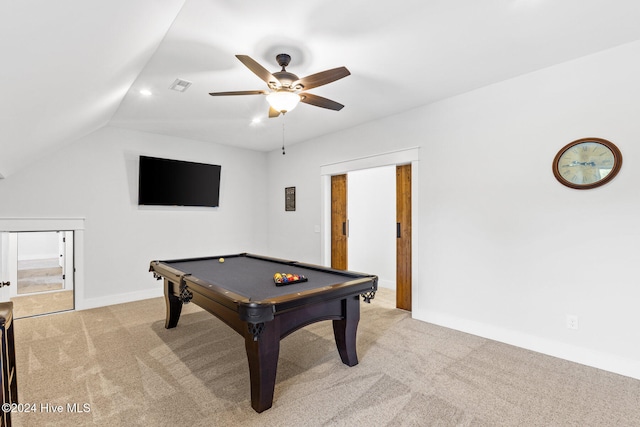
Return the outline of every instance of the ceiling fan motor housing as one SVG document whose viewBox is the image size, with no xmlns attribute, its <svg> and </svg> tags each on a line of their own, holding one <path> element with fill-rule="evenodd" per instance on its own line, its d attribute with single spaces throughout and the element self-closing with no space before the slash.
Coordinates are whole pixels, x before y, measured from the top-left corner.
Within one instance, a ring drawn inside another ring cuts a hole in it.
<svg viewBox="0 0 640 427">
<path fill-rule="evenodd" d="M 272 73 L 274 77 L 279 81 L 277 82 L 272 82 L 276 88 L 279 87 L 291 89 L 295 89 L 297 90 L 302 89 L 302 85 L 298 84 L 296 87 L 292 87 L 293 83 L 299 80 L 298 76 L 292 73 L 285 71 L 278 72 Z"/>
</svg>

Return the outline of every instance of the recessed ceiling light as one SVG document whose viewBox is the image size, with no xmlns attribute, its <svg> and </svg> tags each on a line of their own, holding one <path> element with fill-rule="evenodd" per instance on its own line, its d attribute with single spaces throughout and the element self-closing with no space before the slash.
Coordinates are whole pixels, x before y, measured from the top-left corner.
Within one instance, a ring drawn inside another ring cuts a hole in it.
<svg viewBox="0 0 640 427">
<path fill-rule="evenodd" d="M 143 89 L 139 91 L 139 93 L 145 96 L 149 96 L 153 94 L 152 93 L 150 90 L 146 89 Z"/>
<path fill-rule="evenodd" d="M 192 82 L 191 82 L 184 80 L 178 78 L 171 84 L 169 88 L 176 91 L 183 92 L 184 92 L 191 86 Z"/>
<path fill-rule="evenodd" d="M 260 117 L 256 117 L 252 119 L 251 124 L 253 126 L 255 126 L 261 123 L 262 122 L 262 118 Z"/>
</svg>

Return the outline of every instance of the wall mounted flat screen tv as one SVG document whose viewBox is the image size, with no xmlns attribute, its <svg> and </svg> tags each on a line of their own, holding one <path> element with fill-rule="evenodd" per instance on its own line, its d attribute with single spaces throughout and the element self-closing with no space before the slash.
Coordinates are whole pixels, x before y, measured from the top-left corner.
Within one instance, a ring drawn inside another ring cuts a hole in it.
<svg viewBox="0 0 640 427">
<path fill-rule="evenodd" d="M 219 206 L 219 196 L 221 165 L 216 165 L 144 156 L 140 156 L 139 165 L 139 184 L 138 201 L 139 205 L 186 206 L 198 206 L 215 207 Z"/>
</svg>

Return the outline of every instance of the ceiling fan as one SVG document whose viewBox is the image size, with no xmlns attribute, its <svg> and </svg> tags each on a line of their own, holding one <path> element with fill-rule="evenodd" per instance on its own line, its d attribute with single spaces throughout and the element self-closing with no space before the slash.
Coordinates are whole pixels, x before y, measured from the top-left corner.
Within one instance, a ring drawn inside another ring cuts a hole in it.
<svg viewBox="0 0 640 427">
<path fill-rule="evenodd" d="M 267 95 L 267 100 L 270 104 L 269 117 L 276 117 L 293 109 L 300 102 L 331 110 L 340 111 L 344 105 L 329 99 L 303 91 L 330 83 L 350 75 L 348 69 L 344 67 L 335 68 L 300 78 L 294 74 L 286 71 L 285 67 L 289 65 L 291 59 L 290 55 L 282 53 L 276 56 L 277 63 L 282 67 L 281 71 L 271 73 L 250 57 L 246 55 L 235 55 L 241 62 L 268 85 L 269 90 L 236 91 L 208 93 L 212 96 L 245 95 Z"/>
</svg>

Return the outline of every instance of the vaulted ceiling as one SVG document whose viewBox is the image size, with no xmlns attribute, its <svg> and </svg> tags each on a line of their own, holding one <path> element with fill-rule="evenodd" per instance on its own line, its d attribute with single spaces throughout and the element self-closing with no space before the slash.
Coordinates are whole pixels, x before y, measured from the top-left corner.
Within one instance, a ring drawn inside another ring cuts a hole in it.
<svg viewBox="0 0 640 427">
<path fill-rule="evenodd" d="M 5 0 L 0 11 L 0 82 L 0 174 L 6 176 L 71 142 L 106 125 L 268 151 L 280 147 L 284 120 L 288 145 L 358 125 L 546 67 L 640 39 L 640 3 L 636 0 L 399 0 L 390 3 L 366 0 L 278 0 L 272 3 L 258 0 Z M 235 58 L 236 54 L 249 55 L 270 71 L 278 71 L 275 54 L 288 53 L 293 57 L 287 70 L 301 77 L 335 67 L 346 66 L 352 75 L 309 92 L 345 104 L 339 112 L 302 104 L 281 118 L 267 119 L 268 104 L 262 96 L 210 97 L 209 92 L 266 89 L 266 84 Z M 177 78 L 193 83 L 184 93 L 168 89 Z M 151 91 L 151 95 L 141 95 L 142 88 Z"/>
</svg>

